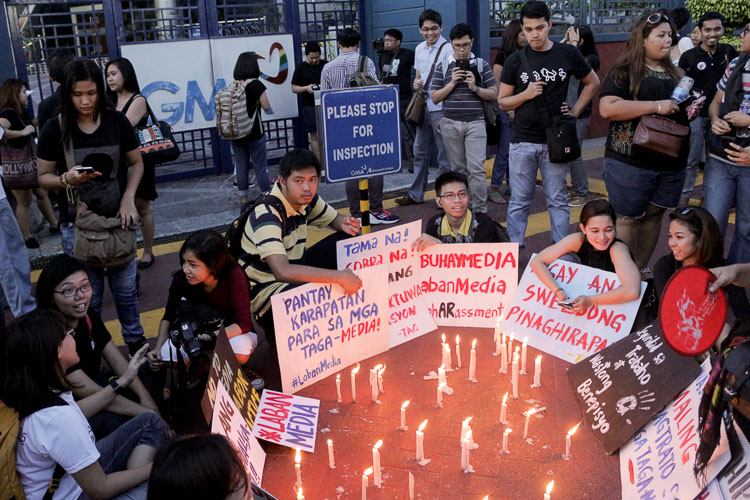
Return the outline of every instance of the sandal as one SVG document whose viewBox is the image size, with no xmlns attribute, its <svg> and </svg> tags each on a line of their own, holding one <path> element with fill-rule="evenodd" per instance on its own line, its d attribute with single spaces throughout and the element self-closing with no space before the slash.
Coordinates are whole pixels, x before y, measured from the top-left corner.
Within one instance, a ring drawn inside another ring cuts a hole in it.
<svg viewBox="0 0 750 500">
<path fill-rule="evenodd" d="M 488 199 L 492 202 L 496 204 L 504 204 L 507 202 L 506 201 L 502 196 L 499 191 L 492 191 L 489 196 Z"/>
</svg>

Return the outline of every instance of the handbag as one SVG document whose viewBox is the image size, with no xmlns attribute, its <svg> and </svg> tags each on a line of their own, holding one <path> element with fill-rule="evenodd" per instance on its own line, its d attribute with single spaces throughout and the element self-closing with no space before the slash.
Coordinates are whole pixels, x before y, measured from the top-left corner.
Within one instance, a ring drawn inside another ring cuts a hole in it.
<svg viewBox="0 0 750 500">
<path fill-rule="evenodd" d="M 557 163 L 565 163 L 578 159 L 581 155 L 581 147 L 578 139 L 576 127 L 577 119 L 571 115 L 557 115 L 551 118 L 541 95 L 533 99 L 534 104 L 545 128 L 546 137 L 550 162 Z M 531 73 L 525 51 L 521 49 L 520 54 L 524 67 Z"/>
<path fill-rule="evenodd" d="M 0 155 L 2 170 L 2 176 L 8 189 L 18 190 L 33 189 L 39 187 L 37 173 L 36 145 L 31 136 L 27 136 L 25 147 L 21 148 L 12 147 L 7 140 L 0 142 Z"/>
<path fill-rule="evenodd" d="M 144 162 L 153 165 L 157 165 L 177 160 L 181 153 L 173 136 L 173 131 L 171 127 L 167 122 L 158 120 L 147 102 L 148 113 L 151 120 L 150 124 L 136 127 L 136 133 L 140 144 L 139 148 Z"/>
<path fill-rule="evenodd" d="M 690 128 L 686 125 L 681 124 L 667 118 L 656 115 L 646 115 L 641 117 L 633 138 L 633 145 L 643 150 L 672 158 L 679 158 L 683 149 L 685 142 L 689 136 Z"/>
<path fill-rule="evenodd" d="M 423 89 L 414 93 L 405 111 L 405 118 L 408 123 L 418 126 L 422 124 L 424 120 L 424 115 L 426 111 L 426 105 L 427 92 L 424 88 L 429 88 L 430 83 L 433 76 L 438 59 L 443 48 L 448 42 L 446 42 L 440 46 L 434 60 L 426 81 L 425 81 Z"/>
</svg>

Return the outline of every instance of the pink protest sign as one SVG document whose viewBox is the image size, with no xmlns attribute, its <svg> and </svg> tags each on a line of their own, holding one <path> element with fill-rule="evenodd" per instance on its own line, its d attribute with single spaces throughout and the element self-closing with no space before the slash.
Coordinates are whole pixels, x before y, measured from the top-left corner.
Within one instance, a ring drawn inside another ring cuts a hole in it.
<svg viewBox="0 0 750 500">
<path fill-rule="evenodd" d="M 315 451 L 318 418 L 320 410 L 320 400 L 287 394 L 265 389 L 263 393 L 253 429 L 253 435 L 257 438 L 292 448 L 297 448 L 311 453 Z"/>
</svg>

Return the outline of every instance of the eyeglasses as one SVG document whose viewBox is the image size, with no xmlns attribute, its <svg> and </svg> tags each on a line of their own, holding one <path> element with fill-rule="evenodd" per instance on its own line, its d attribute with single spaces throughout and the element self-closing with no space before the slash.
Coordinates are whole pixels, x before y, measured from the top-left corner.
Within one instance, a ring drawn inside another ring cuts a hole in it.
<svg viewBox="0 0 750 500">
<path fill-rule="evenodd" d="M 458 44 L 452 44 L 453 48 L 459 50 L 464 50 L 469 49 L 472 45 L 473 42 L 466 42 L 468 43 Z"/>
<path fill-rule="evenodd" d="M 647 22 L 651 24 L 658 24 L 663 21 L 665 22 L 669 22 L 669 18 L 664 14 L 659 13 L 656 13 L 649 15 L 647 19 Z"/>
<path fill-rule="evenodd" d="M 392 38 L 384 38 L 384 42 L 396 42 L 397 40 L 398 39 Z"/>
<path fill-rule="evenodd" d="M 75 337 L 75 330 L 70 328 L 68 329 L 67 329 L 65 333 L 67 335 L 71 337 Z"/>
<path fill-rule="evenodd" d="M 449 202 L 451 202 L 457 199 L 460 201 L 468 199 L 469 196 L 467 192 L 463 191 L 457 193 L 451 192 L 445 193 L 438 198 L 443 198 Z"/>
<path fill-rule="evenodd" d="M 62 290 L 58 291 L 59 290 L 54 290 L 54 292 L 62 295 L 67 298 L 71 298 L 76 296 L 79 292 L 82 294 L 88 293 L 92 289 L 90 281 L 78 287 L 67 287 Z"/>
<path fill-rule="evenodd" d="M 441 27 L 442 26 L 436 25 L 432 25 L 434 26 L 424 26 L 420 28 L 421 33 L 422 32 L 435 32 L 440 31 Z"/>
</svg>

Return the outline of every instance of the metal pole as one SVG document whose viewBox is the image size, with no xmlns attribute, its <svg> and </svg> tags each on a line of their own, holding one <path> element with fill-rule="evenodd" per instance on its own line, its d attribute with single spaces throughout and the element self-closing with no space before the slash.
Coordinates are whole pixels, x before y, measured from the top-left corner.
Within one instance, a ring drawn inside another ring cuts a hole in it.
<svg viewBox="0 0 750 500">
<path fill-rule="evenodd" d="M 370 210 L 368 186 L 368 179 L 359 179 L 360 202 L 361 220 L 361 231 L 362 235 L 369 234 L 370 232 L 370 221 L 369 216 Z"/>
</svg>

